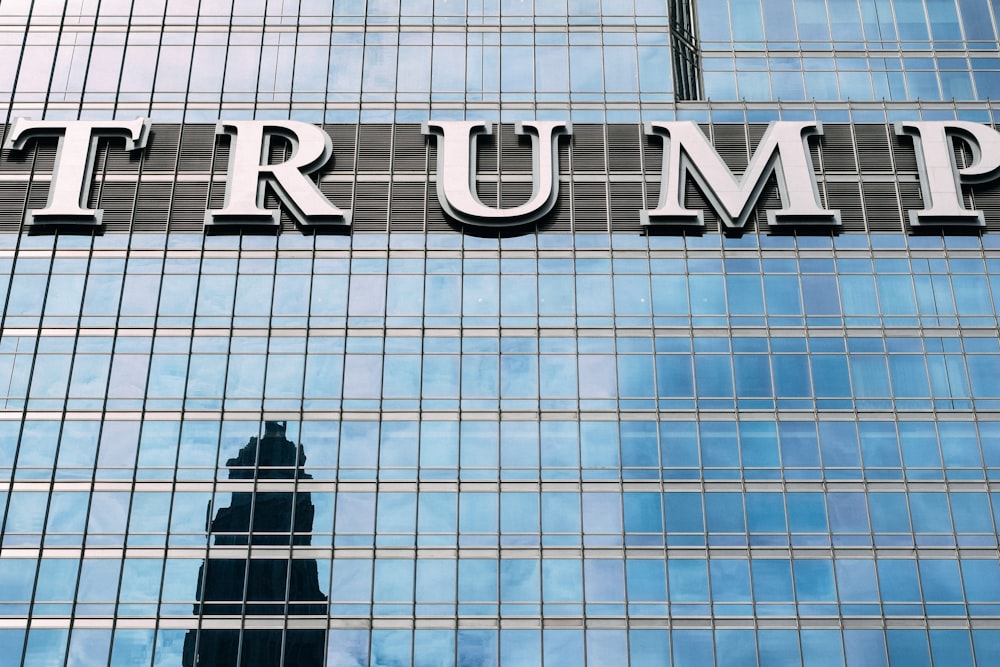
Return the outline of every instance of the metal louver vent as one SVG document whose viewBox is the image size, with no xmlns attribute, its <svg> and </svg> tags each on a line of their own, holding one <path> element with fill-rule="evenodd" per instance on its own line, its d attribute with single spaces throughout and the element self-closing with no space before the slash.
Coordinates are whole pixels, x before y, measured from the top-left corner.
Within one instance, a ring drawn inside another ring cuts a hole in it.
<svg viewBox="0 0 1000 667">
<path fill-rule="evenodd" d="M 530 199 L 532 192 L 532 183 L 524 181 L 504 181 L 500 183 L 501 199 L 501 208 L 511 208 L 525 203 Z"/>
<path fill-rule="evenodd" d="M 684 200 L 686 208 L 690 209 L 703 211 L 704 231 L 709 232 L 719 232 L 721 221 L 714 209 L 708 205 L 707 200 L 698 186 L 688 178 L 685 188 Z"/>
<path fill-rule="evenodd" d="M 607 132 L 609 171 L 614 172 L 623 172 L 636 173 L 642 171 L 641 139 L 642 127 L 638 125 L 621 124 L 607 126 Z"/>
<path fill-rule="evenodd" d="M 855 140 L 859 148 L 858 153 L 861 173 L 887 173 L 893 171 L 893 165 L 886 125 L 856 125 L 854 129 Z M 826 126 L 825 132 L 830 130 L 830 126 Z"/>
<path fill-rule="evenodd" d="M 332 172 L 337 173 L 353 173 L 355 169 L 358 126 L 353 124 L 332 124 L 323 126 L 325 130 L 330 136 L 332 141 L 333 155 Z"/>
<path fill-rule="evenodd" d="M 319 184 L 320 191 L 332 202 L 339 208 L 343 210 L 351 210 L 353 207 L 353 183 L 348 181 L 324 181 Z"/>
<path fill-rule="evenodd" d="M 895 183 L 889 182 L 863 182 L 862 187 L 864 208 L 869 231 L 873 232 L 884 231 L 899 231 L 901 227 L 901 219 Z"/>
<path fill-rule="evenodd" d="M 230 153 L 232 145 L 232 137 L 228 135 L 222 135 L 217 138 L 215 143 L 212 166 L 212 174 L 220 176 L 227 173 Z"/>
<path fill-rule="evenodd" d="M 449 223 L 438 200 L 436 188 L 434 183 L 429 183 L 427 189 L 426 228 L 428 232 L 453 231 L 453 227 Z"/>
<path fill-rule="evenodd" d="M 126 232 L 130 230 L 136 193 L 136 182 L 110 182 L 104 181 L 100 195 L 99 208 L 103 209 L 103 221 L 106 231 L 121 231 Z"/>
<path fill-rule="evenodd" d="M 774 176 L 772 175 L 769 179 L 761 196 L 744 228 L 744 233 L 750 233 L 755 230 L 761 233 L 770 233 L 770 228 L 768 222 L 767 211 L 777 210 L 781 209 L 782 205 Z"/>
<path fill-rule="evenodd" d="M 892 132 L 890 138 L 896 174 L 906 172 L 917 173 L 917 166 L 915 148 L 911 137 L 906 136 L 902 137 Z"/>
<path fill-rule="evenodd" d="M 208 207 L 209 184 L 207 182 L 193 183 L 180 182 L 175 184 L 171 205 L 169 219 L 169 231 L 190 232 L 200 232 L 204 229 L 205 212 Z"/>
<path fill-rule="evenodd" d="M 290 157 L 291 151 L 291 145 L 289 141 L 283 137 L 273 136 L 268 139 L 268 164 L 279 164 L 286 161 Z"/>
<path fill-rule="evenodd" d="M 573 148 L 572 155 L 573 170 L 577 172 L 595 172 L 602 173 L 606 171 L 604 126 L 593 124 L 576 124 L 573 128 L 572 144 Z"/>
<path fill-rule="evenodd" d="M 46 138 L 35 141 L 33 171 L 36 173 L 50 173 L 54 169 L 55 163 L 55 158 L 58 146 L 58 141 L 53 138 Z"/>
<path fill-rule="evenodd" d="M 572 232 L 571 207 L 566 199 L 560 197 L 552 211 L 539 226 L 540 231 L 544 231 L 548 230 L 562 232 Z"/>
<path fill-rule="evenodd" d="M 485 205 L 495 207 L 499 206 L 499 189 L 497 181 L 477 181 L 476 185 L 478 199 Z"/>
<path fill-rule="evenodd" d="M 14 151 L 7 149 L 0 150 L 0 173 L 25 173 L 30 172 L 34 161 L 34 154 L 35 150 L 33 146 L 29 146 L 26 150 Z M 5 134 L 7 126 L 1 125 Z"/>
<path fill-rule="evenodd" d="M 361 182 L 356 185 L 353 221 L 353 226 L 356 231 L 364 231 L 383 232 L 387 231 L 387 223 L 389 184 L 377 182 Z"/>
<path fill-rule="evenodd" d="M 103 143 L 103 151 L 98 152 L 103 158 L 106 167 L 99 166 L 97 170 L 105 169 L 108 173 L 127 174 L 137 174 L 143 158 L 144 150 L 129 151 L 125 150 L 124 141 L 120 138 L 110 140 L 106 139 L 99 140 L 99 149 Z"/>
<path fill-rule="evenodd" d="M 425 183 L 397 182 L 392 184 L 390 207 L 390 231 L 399 231 L 422 232 L 424 228 L 425 190 Z"/>
<path fill-rule="evenodd" d="M 729 168 L 735 172 L 743 173 L 748 165 L 747 140 L 745 126 L 741 124 L 718 124 L 713 126 L 714 142 L 715 148 Z"/>
<path fill-rule="evenodd" d="M 28 192 L 28 182 L 0 182 L 0 199 L 4 204 L 0 209 L 0 230 L 15 232 L 19 230 L 22 219 Z"/>
<path fill-rule="evenodd" d="M 357 160 L 357 170 L 361 172 L 390 172 L 392 133 L 392 125 L 386 124 L 364 124 L 360 126 L 358 142 L 361 148 Z"/>
<path fill-rule="evenodd" d="M 855 157 L 854 143 L 850 125 L 842 124 L 824 126 L 824 134 L 820 137 L 819 142 L 821 149 L 824 169 L 828 172 L 839 173 L 857 173 L 857 163 Z"/>
<path fill-rule="evenodd" d="M 183 126 L 178 152 L 177 165 L 177 172 L 193 173 L 208 173 L 212 168 L 212 164 L 216 143 L 215 125 L 201 124 L 188 124 Z"/>
<path fill-rule="evenodd" d="M 134 221 L 133 226 L 135 231 L 166 231 L 168 222 L 173 188 L 172 183 L 150 182 L 140 182 L 136 194 Z"/>
<path fill-rule="evenodd" d="M 981 186 L 975 189 L 973 194 L 974 208 L 978 209 L 983 211 L 987 226 L 987 230 L 993 232 L 1000 231 L 1000 185 L 996 183 L 987 186 Z"/>
<path fill-rule="evenodd" d="M 767 131 L 769 127 L 769 124 L 763 123 L 751 123 L 746 126 L 747 131 L 749 152 L 751 154 L 755 153 L 759 146 L 760 142 Z"/>
<path fill-rule="evenodd" d="M 640 212 L 643 208 L 642 183 L 619 183 L 611 182 L 609 192 L 609 206 L 611 221 L 611 227 L 613 231 L 630 232 L 637 232 L 641 230 L 640 219 Z"/>
<path fill-rule="evenodd" d="M 32 181 L 29 186 L 27 195 L 25 208 L 28 210 L 37 210 L 45 207 L 48 201 L 49 183 L 47 182 Z"/>
<path fill-rule="evenodd" d="M 608 231 L 607 192 L 605 183 L 597 182 L 573 182 L 573 214 L 574 230 L 578 232 L 599 232 Z"/>
<path fill-rule="evenodd" d="M 494 126 L 494 133 L 489 135 L 478 135 L 476 142 L 476 148 L 477 162 L 476 171 L 479 173 L 492 174 L 496 174 L 498 171 L 499 160 L 498 156 L 499 146 L 497 138 L 497 128 Z"/>
<path fill-rule="evenodd" d="M 508 173 L 530 173 L 532 169 L 532 141 L 530 135 L 519 135 L 515 134 L 513 125 L 504 123 L 499 126 L 500 150 L 500 171 Z"/>
<path fill-rule="evenodd" d="M 849 232 L 857 231 L 861 232 L 865 231 L 865 224 L 862 198 L 859 184 L 848 182 L 829 182 L 825 184 L 826 190 L 826 204 L 828 208 L 840 210 L 842 231 Z"/>
<path fill-rule="evenodd" d="M 915 210 L 921 210 L 924 206 L 919 183 L 915 182 L 899 182 L 898 187 L 901 205 L 903 211 L 901 219 L 904 229 L 909 230 L 909 212 Z M 900 231 L 898 225 L 893 231 Z"/>
<path fill-rule="evenodd" d="M 393 171 L 420 172 L 425 172 L 427 165 L 427 139 L 421 132 L 420 126 L 415 124 L 401 124 L 395 126 L 393 141 L 393 152 L 392 167 Z"/>
<path fill-rule="evenodd" d="M 662 138 L 651 136 L 643 136 L 643 170 L 648 174 L 660 174 L 662 170 L 663 158 L 663 143 Z"/>
<path fill-rule="evenodd" d="M 146 148 L 143 152 L 143 158 L 142 169 L 144 173 L 174 173 L 177 163 L 181 130 L 180 124 L 154 124 L 151 129 L 147 141 Z"/>
</svg>

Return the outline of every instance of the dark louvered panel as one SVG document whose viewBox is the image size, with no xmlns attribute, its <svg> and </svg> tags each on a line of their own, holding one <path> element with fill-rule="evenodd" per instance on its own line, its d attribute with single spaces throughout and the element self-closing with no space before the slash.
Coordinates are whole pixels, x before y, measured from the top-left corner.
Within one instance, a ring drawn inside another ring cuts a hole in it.
<svg viewBox="0 0 1000 667">
<path fill-rule="evenodd" d="M 575 124 L 573 128 L 572 144 L 573 148 L 572 158 L 574 172 L 594 173 L 602 173 L 606 172 L 606 165 L 605 154 L 606 150 L 604 130 L 604 126 L 595 124 Z"/>
<path fill-rule="evenodd" d="M 172 183 L 152 182 L 139 182 L 136 196 L 134 220 L 134 231 L 163 231 L 167 229 L 173 188 Z"/>
<path fill-rule="evenodd" d="M 273 136 L 268 139 L 268 164 L 279 164 L 287 161 L 291 154 L 291 145 L 289 141 L 283 137 L 277 136 Z"/>
<path fill-rule="evenodd" d="M 532 167 L 532 140 L 530 135 L 526 134 L 519 135 L 514 132 L 514 125 L 505 123 L 499 126 L 500 142 L 500 171 L 508 173 L 531 173 Z"/>
<path fill-rule="evenodd" d="M 611 182 L 609 189 L 609 206 L 612 230 L 620 232 L 637 232 L 641 230 L 640 219 L 640 212 L 643 208 L 642 183 L 621 183 Z"/>
<path fill-rule="evenodd" d="M 890 138 L 896 173 L 917 173 L 917 166 L 915 149 L 912 138 L 908 136 L 900 136 L 892 132 Z"/>
<path fill-rule="evenodd" d="M 857 163 L 855 157 L 854 143 L 850 124 L 828 124 L 823 126 L 824 132 L 818 143 L 822 148 L 823 166 L 827 172 L 836 173 L 857 173 Z"/>
<path fill-rule="evenodd" d="M 971 165 L 972 159 L 972 154 L 970 145 L 964 140 L 958 137 L 952 137 L 952 146 L 958 168 L 965 168 Z"/>
<path fill-rule="evenodd" d="M 14 151 L 6 149 L 0 150 L 0 174 L 15 173 L 30 173 L 34 160 L 34 148 L 30 146 L 26 150 Z"/>
<path fill-rule="evenodd" d="M 692 211 L 703 211 L 704 229 L 708 232 L 718 232 L 720 228 L 721 222 L 720 218 L 714 208 L 708 205 L 706 197 L 701 190 L 694 182 L 689 179 L 685 186 L 684 204 L 686 208 Z"/>
<path fill-rule="evenodd" d="M 28 185 L 27 181 L 19 182 L 8 182 L 0 181 L 0 230 L 16 232 L 20 227 L 22 220 L 25 202 L 28 192 Z"/>
<path fill-rule="evenodd" d="M 392 184 L 390 216 L 390 231 L 403 231 L 422 232 L 424 228 L 425 184 L 421 182 L 397 182 Z"/>
<path fill-rule="evenodd" d="M 646 179 L 645 190 L 645 195 L 646 209 L 653 210 L 657 208 L 659 203 L 659 197 L 661 190 L 662 182 L 660 178 Z"/>
<path fill-rule="evenodd" d="M 716 150 L 732 171 L 742 173 L 746 168 L 748 163 L 747 142 L 745 126 L 741 124 L 722 124 L 714 126 L 714 145 Z"/>
<path fill-rule="evenodd" d="M 491 174 L 497 173 L 499 161 L 498 155 L 499 147 L 499 142 L 497 137 L 498 127 L 494 125 L 492 133 L 488 135 L 482 134 L 478 135 L 476 139 L 476 145 L 477 165 L 476 169 L 478 173 Z"/>
<path fill-rule="evenodd" d="M 359 129 L 359 147 L 357 162 L 357 172 L 386 172 L 390 171 L 392 132 L 392 126 L 388 124 L 362 124 Z"/>
<path fill-rule="evenodd" d="M 902 231 L 901 220 L 895 182 L 863 182 L 862 187 L 864 207 L 869 231 L 875 232 L 882 231 Z"/>
<path fill-rule="evenodd" d="M 106 165 L 98 165 L 98 172 L 105 170 L 109 173 L 134 175 L 138 173 L 142 161 L 144 150 L 126 151 L 124 139 L 119 138 L 112 139 L 100 139 L 98 143 L 99 149 L 103 148 L 102 152 Z"/>
<path fill-rule="evenodd" d="M 351 210 L 353 199 L 353 182 L 347 181 L 325 181 L 320 183 L 319 187 L 321 192 L 336 206 L 342 210 Z"/>
<path fill-rule="evenodd" d="M 426 228 L 427 232 L 453 231 L 453 227 L 447 219 L 437 197 L 436 183 L 429 183 L 427 191 Z"/>
<path fill-rule="evenodd" d="M 354 173 L 356 161 L 357 133 L 358 127 L 353 124 L 333 124 L 323 127 L 330 136 L 332 141 L 333 155 L 332 171 L 338 173 Z"/>
<path fill-rule="evenodd" d="M 96 180 L 91 182 L 87 193 L 86 204 L 87 208 L 93 209 L 98 207 L 102 183 Z"/>
<path fill-rule="evenodd" d="M 646 136 L 643 140 L 643 169 L 646 174 L 659 174 L 662 170 L 664 146 L 662 138 L 655 136 Z"/>
<path fill-rule="evenodd" d="M 54 168 L 58 145 L 58 140 L 54 138 L 44 138 L 36 141 L 35 145 L 34 162 L 33 169 L 35 173 L 50 173 Z"/>
<path fill-rule="evenodd" d="M 218 210 L 225 207 L 226 188 L 226 182 L 222 180 L 214 180 L 210 182 L 209 188 L 208 207 L 213 210 Z M 274 192 L 269 187 L 265 192 L 264 207 L 270 210 L 276 209 L 280 206 L 279 201 Z"/>
<path fill-rule="evenodd" d="M 207 124 L 185 124 L 182 129 L 177 161 L 177 171 L 185 173 L 197 172 L 202 173 L 207 173 L 211 170 L 216 143 L 215 125 Z M 227 163 L 223 162 L 223 169 Z"/>
<path fill-rule="evenodd" d="M 826 208 L 840 210 L 842 231 L 849 232 L 865 232 L 865 226 L 862 197 L 859 184 L 847 182 L 830 182 L 825 184 Z"/>
<path fill-rule="evenodd" d="M 46 207 L 48 199 L 49 187 L 49 182 L 32 181 L 29 186 L 26 204 L 26 209 L 29 211 L 38 210 Z"/>
<path fill-rule="evenodd" d="M 395 131 L 393 139 L 393 171 L 414 172 L 425 172 L 427 163 L 427 138 L 422 134 L 420 124 L 401 124 L 395 126 Z"/>
<path fill-rule="evenodd" d="M 179 144 L 181 133 L 181 126 L 177 124 L 154 124 L 151 129 L 147 141 L 146 148 L 143 152 L 143 159 L 142 168 L 145 173 L 173 173 L 177 164 Z"/>
<path fill-rule="evenodd" d="M 438 140 L 433 137 L 426 137 L 427 155 L 427 168 L 429 174 L 437 174 L 438 147 Z"/>
<path fill-rule="evenodd" d="M 573 218 L 575 232 L 599 232 L 608 231 L 607 193 L 605 182 L 574 182 L 573 187 Z"/>
<path fill-rule="evenodd" d="M 204 227 L 205 213 L 208 208 L 209 183 L 205 182 L 190 183 L 186 182 L 175 183 L 169 218 L 169 231 L 190 232 L 201 232 Z"/>
<path fill-rule="evenodd" d="M 986 187 L 981 186 L 976 189 L 973 196 L 974 208 L 983 211 L 988 230 L 992 232 L 1000 231 L 1000 184 L 995 182 Z"/>
<path fill-rule="evenodd" d="M 212 171 L 214 175 L 219 176 L 226 174 L 228 169 L 230 152 L 231 152 L 233 139 L 229 135 L 224 135 L 217 138 L 213 158 Z"/>
<path fill-rule="evenodd" d="M 532 183 L 525 181 L 511 181 L 507 180 L 500 183 L 501 199 L 500 197 L 501 208 L 508 209 L 524 204 L 531 198 L 532 190 Z"/>
<path fill-rule="evenodd" d="M 480 201 L 487 206 L 494 207 L 499 207 L 499 189 L 497 181 L 485 181 L 481 180 L 476 182 L 477 194 Z"/>
<path fill-rule="evenodd" d="M 768 123 L 751 123 L 746 126 L 749 154 L 755 153 L 759 147 L 760 143 L 770 126 Z"/>
<path fill-rule="evenodd" d="M 101 190 L 99 206 L 103 211 L 103 221 L 106 231 L 113 232 L 119 231 L 124 232 L 130 231 L 136 194 L 136 182 L 105 182 Z"/>
<path fill-rule="evenodd" d="M 571 151 L 571 145 L 570 141 L 560 139 L 558 146 L 558 151 L 559 173 L 565 176 L 570 176 L 572 172 L 571 169 L 570 157 Z"/>
<path fill-rule="evenodd" d="M 281 211 L 283 208 L 280 200 L 271 187 L 266 189 L 263 207 L 269 211 Z M 210 188 L 210 197 L 209 195 L 210 206 L 214 209 L 220 207 L 219 197 L 224 192 L 224 188 L 221 183 L 213 182 Z"/>
<path fill-rule="evenodd" d="M 34 168 L 37 173 L 46 173 L 46 169 L 50 171 L 54 162 L 54 157 L 58 143 L 58 139 L 53 137 L 41 137 L 27 141 L 24 149 L 15 151 L 4 149 L 0 150 L 0 173 L 28 173 Z M 4 132 L 4 140 L 7 126 L 0 125 Z"/>
<path fill-rule="evenodd" d="M 821 138 L 813 138 L 808 141 L 808 150 L 811 162 L 814 172 L 821 173 L 822 169 L 821 148 L 821 142 L 825 139 Z"/>
<path fill-rule="evenodd" d="M 924 209 L 924 204 L 919 183 L 914 181 L 898 182 L 898 188 L 900 200 L 903 211 L 902 218 L 904 229 L 909 230 L 909 219 L 911 211 L 918 211 Z M 971 197 L 966 197 L 966 206 L 971 205 Z M 898 227 L 893 231 L 899 231 Z"/>
<path fill-rule="evenodd" d="M 767 212 L 780 210 L 782 205 L 774 176 L 770 177 L 760 198 L 756 204 L 753 212 L 750 216 L 744 228 L 744 233 L 749 233 L 756 230 L 762 233 L 770 233 Z"/>
<path fill-rule="evenodd" d="M 548 216 L 539 224 L 539 231 L 572 232 L 571 206 L 568 199 L 569 191 L 569 184 L 564 184 L 566 189 L 562 196 L 557 201 L 555 206 Z"/>
<path fill-rule="evenodd" d="M 858 155 L 861 173 L 888 173 L 894 170 L 886 126 L 873 124 L 855 125 L 854 133 L 858 148 Z"/>
<path fill-rule="evenodd" d="M 614 172 L 623 172 L 636 173 L 642 170 L 641 144 L 642 138 L 642 127 L 638 125 L 625 124 L 607 125 L 607 132 L 609 171 Z"/>
<path fill-rule="evenodd" d="M 355 231 L 386 232 L 387 228 L 389 184 L 380 182 L 364 182 L 356 184 L 355 197 L 355 203 L 353 217 L 353 226 Z"/>
</svg>

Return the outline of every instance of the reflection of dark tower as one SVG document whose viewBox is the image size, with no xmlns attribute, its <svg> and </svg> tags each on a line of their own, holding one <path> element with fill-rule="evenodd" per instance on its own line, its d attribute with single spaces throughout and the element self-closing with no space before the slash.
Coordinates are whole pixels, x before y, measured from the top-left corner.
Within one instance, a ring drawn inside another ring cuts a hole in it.
<svg viewBox="0 0 1000 667">
<path fill-rule="evenodd" d="M 250 491 L 233 492 L 230 506 L 219 508 L 208 526 L 212 541 L 218 546 L 306 546 L 310 544 L 315 508 L 308 492 L 276 491 L 265 490 L 270 483 L 312 478 L 304 471 L 305 451 L 286 438 L 285 422 L 266 422 L 263 438 L 252 437 L 234 458 L 227 460 L 230 480 L 267 480 Z M 326 600 L 319 583 L 317 561 L 309 559 L 290 559 L 286 553 L 283 558 L 207 559 L 201 568 L 195 613 L 205 615 L 247 616 L 326 615 Z M 239 630 L 192 630 L 185 637 L 183 667 L 236 667 L 238 656 L 240 667 L 278 667 L 283 661 L 286 667 L 322 667 L 325 644 L 323 631 L 244 630 L 241 642 Z"/>
</svg>

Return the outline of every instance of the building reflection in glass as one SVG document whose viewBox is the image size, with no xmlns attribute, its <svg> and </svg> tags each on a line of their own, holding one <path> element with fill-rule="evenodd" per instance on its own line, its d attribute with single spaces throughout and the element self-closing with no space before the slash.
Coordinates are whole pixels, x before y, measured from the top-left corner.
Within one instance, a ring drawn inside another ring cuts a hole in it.
<svg viewBox="0 0 1000 667">
<path fill-rule="evenodd" d="M 215 546 L 251 546 L 251 557 L 247 559 L 208 558 L 200 569 L 195 613 L 207 618 L 213 616 L 241 617 L 266 616 L 280 620 L 286 616 L 327 615 L 327 598 L 320 586 L 318 565 L 315 559 L 291 559 L 289 552 L 274 547 L 310 546 L 315 509 L 309 492 L 294 492 L 286 487 L 278 491 L 266 490 L 269 483 L 312 478 L 304 470 L 305 459 L 304 449 L 287 438 L 285 422 L 266 422 L 263 437 L 252 437 L 234 458 L 227 460 L 228 480 L 258 480 L 255 491 L 233 492 L 230 505 L 219 508 L 209 525 L 210 539 Z M 298 667 L 322 667 L 325 649 L 325 632 L 321 630 L 270 630 L 203 629 L 189 631 L 184 642 L 183 667 L 275 667 L 282 665 Z"/>
</svg>

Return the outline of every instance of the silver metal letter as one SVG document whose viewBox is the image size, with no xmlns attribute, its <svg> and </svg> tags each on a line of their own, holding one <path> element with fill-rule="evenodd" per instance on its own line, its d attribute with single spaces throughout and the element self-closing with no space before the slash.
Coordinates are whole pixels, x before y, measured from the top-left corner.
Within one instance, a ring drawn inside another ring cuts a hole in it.
<svg viewBox="0 0 1000 667">
<path fill-rule="evenodd" d="M 808 136 L 822 134 L 821 124 L 808 122 L 777 122 L 770 125 L 742 176 L 736 179 L 695 122 L 648 122 L 645 134 L 663 136 L 664 150 L 660 196 L 656 210 L 641 212 L 641 223 L 650 227 L 663 225 L 704 226 L 703 212 L 687 209 L 682 199 L 687 177 L 691 176 L 698 184 L 727 229 L 742 230 L 771 175 L 775 175 L 783 209 L 779 211 L 768 211 L 768 224 L 772 226 L 795 224 L 821 224 L 835 226 L 841 224 L 839 211 L 822 209 L 807 146 Z"/>
<path fill-rule="evenodd" d="M 96 226 L 101 225 L 103 210 L 85 208 L 86 202 L 93 176 L 96 153 L 96 141 L 98 137 L 124 137 L 126 151 L 140 150 L 146 146 L 150 124 L 149 118 L 138 118 L 132 121 L 35 121 L 18 117 L 14 122 L 3 147 L 14 150 L 22 150 L 30 137 L 45 136 L 59 136 L 46 208 L 28 211 L 28 224 L 78 224 Z"/>
<path fill-rule="evenodd" d="M 476 154 L 477 136 L 492 133 L 491 123 L 475 121 L 425 122 L 421 130 L 426 135 L 438 136 L 437 194 L 441 206 L 450 217 L 469 225 L 479 227 L 514 227 L 535 222 L 550 212 L 558 200 L 558 137 L 572 135 L 571 123 L 558 121 L 536 121 L 515 123 L 515 133 L 531 135 L 533 157 L 533 183 L 531 199 L 522 205 L 506 209 L 498 209 L 484 205 L 476 194 Z"/>
<path fill-rule="evenodd" d="M 217 134 L 232 135 L 232 146 L 229 161 L 224 209 L 206 211 L 206 225 L 233 224 L 260 224 L 275 226 L 279 224 L 279 211 L 263 208 L 266 186 L 271 185 L 277 195 L 302 225 L 332 224 L 346 226 L 350 224 L 350 211 L 341 210 L 330 202 L 307 176 L 322 167 L 332 155 L 332 143 L 328 134 L 319 127 L 302 121 L 224 121 L 217 124 Z M 292 145 L 292 156 L 280 164 L 267 164 L 272 137 L 281 137 Z"/>
<path fill-rule="evenodd" d="M 925 207 L 922 211 L 910 211 L 910 227 L 927 226 L 961 226 L 984 227 L 985 221 L 982 211 L 965 209 L 960 185 L 982 183 L 995 179 L 1000 171 L 1000 135 L 987 126 L 967 121 L 928 121 L 924 122 L 901 122 L 895 124 L 895 134 L 912 136 L 915 147 Z M 952 144 L 953 137 L 962 138 L 971 149 L 972 158 L 970 166 L 959 168 Z"/>
</svg>

